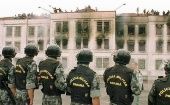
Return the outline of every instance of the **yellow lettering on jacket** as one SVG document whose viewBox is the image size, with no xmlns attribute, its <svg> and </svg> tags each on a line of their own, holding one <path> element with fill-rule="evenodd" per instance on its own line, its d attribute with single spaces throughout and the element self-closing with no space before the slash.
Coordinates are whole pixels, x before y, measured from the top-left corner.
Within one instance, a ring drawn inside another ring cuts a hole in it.
<svg viewBox="0 0 170 105">
<path fill-rule="evenodd" d="M 85 87 L 84 84 L 73 83 L 73 86 L 80 87 Z"/>
<path fill-rule="evenodd" d="M 20 65 L 16 65 L 16 71 L 14 72 L 19 73 L 25 73 L 25 72 L 24 68 Z"/>
<path fill-rule="evenodd" d="M 159 96 L 161 96 L 168 91 L 170 91 L 170 87 L 166 87 L 168 88 L 165 88 L 159 92 Z M 167 97 L 170 96 L 166 94 L 165 97 Z M 166 96 L 166 95 L 167 95 L 168 96 Z"/>
<path fill-rule="evenodd" d="M 121 76 L 117 75 L 112 75 L 107 78 L 107 83 L 109 83 L 113 85 L 122 86 L 122 84 L 123 83 L 125 85 L 123 86 L 127 87 L 127 81 L 126 83 L 125 78 L 124 80 Z M 119 83 L 118 81 L 111 82 L 113 81 L 109 82 L 111 79 L 115 80 L 119 80 L 120 81 Z M 122 83 L 121 84 L 120 82 L 123 82 Z"/>
<path fill-rule="evenodd" d="M 46 70 L 40 70 L 40 77 L 43 79 L 49 79 L 52 78 L 50 79 L 54 79 L 53 75 L 51 75 L 51 73 Z M 49 77 L 50 77 L 50 78 L 49 78 Z"/>
<path fill-rule="evenodd" d="M 78 77 L 73 77 L 70 81 L 70 85 L 73 81 L 77 80 L 81 80 L 84 84 L 85 83 L 87 87 L 90 87 L 89 83 L 82 77 L 80 76 L 76 76 Z"/>
</svg>

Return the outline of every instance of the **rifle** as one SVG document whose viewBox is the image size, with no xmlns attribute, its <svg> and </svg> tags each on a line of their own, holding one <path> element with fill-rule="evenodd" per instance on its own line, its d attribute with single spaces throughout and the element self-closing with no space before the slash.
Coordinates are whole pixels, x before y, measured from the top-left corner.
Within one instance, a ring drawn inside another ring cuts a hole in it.
<svg viewBox="0 0 170 105">
<path fill-rule="evenodd" d="M 13 94 L 11 90 L 7 85 L 4 80 L 3 82 L 2 80 L 2 84 L 5 88 L 7 92 L 9 97 L 11 100 L 13 105 L 16 105 L 16 102 Z"/>
</svg>

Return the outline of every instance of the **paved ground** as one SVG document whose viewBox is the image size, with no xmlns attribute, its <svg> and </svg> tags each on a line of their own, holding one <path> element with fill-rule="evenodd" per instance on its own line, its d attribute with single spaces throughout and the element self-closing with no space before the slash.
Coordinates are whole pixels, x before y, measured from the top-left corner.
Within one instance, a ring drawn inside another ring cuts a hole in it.
<svg viewBox="0 0 170 105">
<path fill-rule="evenodd" d="M 140 98 L 140 104 L 138 105 L 147 105 L 147 99 L 148 93 L 152 85 L 153 81 L 144 81 L 144 90 L 141 95 Z M 101 101 L 101 105 L 109 105 L 109 99 L 107 95 L 106 94 L 104 85 L 102 79 L 101 82 L 101 99 L 100 97 Z M 35 91 L 35 98 L 34 105 L 41 105 L 42 94 L 40 90 L 41 89 Z M 62 95 L 63 103 L 63 105 L 69 105 L 70 103 L 70 97 L 66 96 L 67 95 Z"/>
</svg>

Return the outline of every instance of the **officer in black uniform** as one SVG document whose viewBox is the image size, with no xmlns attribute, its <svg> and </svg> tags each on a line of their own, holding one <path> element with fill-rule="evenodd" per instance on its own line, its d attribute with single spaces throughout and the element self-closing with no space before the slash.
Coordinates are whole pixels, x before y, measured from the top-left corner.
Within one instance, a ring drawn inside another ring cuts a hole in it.
<svg viewBox="0 0 170 105">
<path fill-rule="evenodd" d="M 5 58 L 0 61 L 0 105 L 13 105 L 14 103 L 13 104 L 12 99 L 10 99 L 11 97 L 9 96 L 13 96 L 13 100 L 14 99 L 15 92 L 14 77 L 14 72 L 15 68 L 13 64 L 12 63 L 12 58 L 14 58 L 16 54 L 15 49 L 11 47 L 4 47 L 2 51 L 2 54 L 4 57 Z M 10 94 L 9 91 L 7 91 L 7 87 L 4 86 L 4 85 L 8 86 L 12 92 Z M 12 93 L 14 94 L 11 94 Z"/>
<path fill-rule="evenodd" d="M 110 98 L 110 101 L 111 105 L 131 105 L 133 101 L 133 97 L 132 94 L 137 94 L 139 95 L 141 91 L 140 90 L 139 82 L 136 77 L 136 76 L 131 69 L 127 68 L 126 66 L 129 62 L 131 58 L 131 56 L 129 52 L 123 49 L 119 49 L 115 54 L 113 58 L 115 65 L 112 67 L 106 69 L 104 73 L 103 78 L 105 83 L 106 89 L 106 91 Z"/>
<path fill-rule="evenodd" d="M 70 71 L 69 75 L 68 75 L 66 80 L 67 84 L 67 89 L 68 95 L 71 95 L 71 105 L 100 105 L 100 100 L 99 98 L 100 94 L 99 79 L 95 72 L 91 69 L 89 67 L 89 63 L 93 61 L 93 56 L 91 51 L 89 50 L 81 50 L 77 55 L 77 67 L 76 67 Z"/>
<path fill-rule="evenodd" d="M 26 46 L 24 51 L 26 55 L 26 56 L 17 60 L 16 65 L 15 76 L 16 92 L 16 101 L 17 105 L 26 105 L 28 102 L 28 105 L 33 105 L 34 91 L 35 87 L 36 89 L 37 75 L 37 66 L 35 61 L 33 60 L 34 56 L 37 56 L 38 52 L 38 48 L 34 45 L 32 44 L 30 44 Z"/>
<path fill-rule="evenodd" d="M 161 78 L 159 78 L 156 80 L 155 80 L 151 89 L 148 96 L 148 105 L 170 105 L 170 62 L 167 62 L 164 67 L 165 72 L 166 76 Z"/>
<path fill-rule="evenodd" d="M 39 63 L 39 69 L 40 73 L 39 73 L 41 84 L 42 82 L 42 92 L 43 94 L 42 105 L 62 105 L 61 94 L 64 94 L 65 92 L 66 86 L 64 74 L 64 70 L 61 63 L 56 59 L 61 56 L 61 51 L 59 47 L 60 46 L 55 45 L 51 45 L 47 48 L 46 52 L 46 56 L 47 54 L 48 58 L 44 60 Z"/>
</svg>

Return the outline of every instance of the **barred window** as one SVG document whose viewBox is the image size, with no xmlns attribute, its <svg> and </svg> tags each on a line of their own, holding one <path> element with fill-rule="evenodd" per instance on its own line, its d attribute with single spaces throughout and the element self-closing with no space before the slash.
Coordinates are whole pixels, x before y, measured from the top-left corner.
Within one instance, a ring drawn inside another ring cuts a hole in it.
<svg viewBox="0 0 170 105">
<path fill-rule="evenodd" d="M 138 33 L 141 37 L 142 36 L 146 35 L 146 25 L 145 24 L 141 24 L 140 26 L 139 24 L 139 29 Z"/>
</svg>

